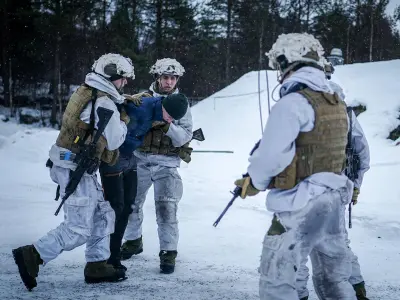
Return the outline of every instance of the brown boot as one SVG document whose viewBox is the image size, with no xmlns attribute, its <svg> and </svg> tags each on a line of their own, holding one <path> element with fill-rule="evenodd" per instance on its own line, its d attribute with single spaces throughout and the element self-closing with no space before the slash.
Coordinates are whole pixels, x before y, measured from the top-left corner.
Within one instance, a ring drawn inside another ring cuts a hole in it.
<svg viewBox="0 0 400 300">
<path fill-rule="evenodd" d="M 36 278 L 38 275 L 39 269 L 39 265 L 43 264 L 43 260 L 41 259 L 39 254 L 33 245 L 26 245 L 12 250 L 13 256 L 16 264 L 17 264 L 20 276 L 27 289 L 30 291 L 37 286 Z"/>
<path fill-rule="evenodd" d="M 124 280 L 128 277 L 125 276 L 125 270 L 121 269 L 116 269 L 111 265 L 106 263 L 106 261 L 101 261 L 97 262 L 88 262 L 85 267 L 84 271 L 85 281 L 87 283 L 115 282 Z"/>
<path fill-rule="evenodd" d="M 353 285 L 353 287 L 356 293 L 357 300 L 368 300 L 370 299 L 366 297 L 367 292 L 366 294 L 365 284 L 363 280 L 362 282 L 361 282 L 357 284 Z"/>
<path fill-rule="evenodd" d="M 143 252 L 143 244 L 142 237 L 139 238 L 135 240 L 128 240 L 124 242 L 121 248 L 121 260 L 126 260 L 130 258 L 134 255 L 137 255 Z"/>
<path fill-rule="evenodd" d="M 160 272 L 166 274 L 170 274 L 174 272 L 175 265 L 175 261 L 177 256 L 177 251 L 166 251 L 162 250 L 159 252 L 160 262 Z"/>
</svg>

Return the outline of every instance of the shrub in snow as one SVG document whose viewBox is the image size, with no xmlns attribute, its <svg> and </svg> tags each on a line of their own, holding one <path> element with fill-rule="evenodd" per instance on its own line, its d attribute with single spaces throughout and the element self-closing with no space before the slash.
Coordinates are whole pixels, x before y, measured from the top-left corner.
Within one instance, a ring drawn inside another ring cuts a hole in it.
<svg viewBox="0 0 400 300">
<path fill-rule="evenodd" d="M 395 128 L 395 129 L 391 131 L 388 138 L 394 141 L 397 141 L 400 137 L 400 125 Z"/>
<path fill-rule="evenodd" d="M 9 120 L 10 119 L 6 116 L 2 114 L 0 114 L 0 120 L 4 122 L 8 122 Z"/>
<path fill-rule="evenodd" d="M 32 124 L 40 121 L 41 119 L 41 114 L 39 110 L 27 108 L 22 108 L 20 111 L 19 115 L 20 123 L 25 124 Z"/>
<path fill-rule="evenodd" d="M 356 116 L 357 116 L 362 113 L 366 111 L 366 106 L 360 105 L 353 107 L 353 110 Z"/>
</svg>

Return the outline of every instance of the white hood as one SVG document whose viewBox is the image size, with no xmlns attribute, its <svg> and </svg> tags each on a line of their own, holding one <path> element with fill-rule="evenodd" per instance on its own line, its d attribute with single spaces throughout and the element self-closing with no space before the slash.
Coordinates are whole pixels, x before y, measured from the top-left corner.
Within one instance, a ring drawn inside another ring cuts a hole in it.
<svg viewBox="0 0 400 300">
<path fill-rule="evenodd" d="M 313 90 L 316 91 L 324 92 L 333 94 L 333 91 L 331 89 L 323 71 L 316 68 L 310 67 L 303 67 L 295 72 L 286 79 L 284 81 L 280 90 L 281 97 L 283 97 L 291 87 L 297 83 L 302 83 L 306 85 Z"/>
<path fill-rule="evenodd" d="M 330 80 L 328 82 L 330 89 L 331 87 L 332 92 L 337 93 L 339 97 L 343 100 L 345 100 L 345 95 L 343 89 L 336 83 Z"/>
<path fill-rule="evenodd" d="M 295 140 L 300 132 L 309 132 L 314 129 L 315 119 L 314 110 L 305 97 L 298 93 L 290 92 L 290 88 L 299 83 L 303 83 L 313 90 L 333 94 L 323 71 L 310 67 L 303 67 L 294 73 L 284 81 L 280 92 L 283 98 L 275 104 L 268 119 L 261 142 L 258 148 L 249 159 L 250 164 L 247 170 L 252 180 L 253 185 L 259 190 L 266 190 L 271 180 L 291 163 L 296 152 Z M 346 196 L 342 198 L 344 204 L 349 202 L 352 194 L 353 184 L 346 176 L 327 172 L 322 172 L 311 175 L 290 190 L 276 189 L 270 190 L 267 196 L 267 209 L 276 213 L 283 212 L 297 211 L 305 207 L 309 200 L 322 194 L 329 189 L 337 190 L 341 188 L 347 191 Z"/>
<path fill-rule="evenodd" d="M 119 93 L 116 88 L 111 82 L 99 75 L 94 73 L 90 73 L 86 75 L 85 82 L 86 84 L 103 92 L 107 93 L 110 97 L 111 100 L 118 104 L 122 104 L 124 102 L 125 98 L 120 94 Z"/>
</svg>

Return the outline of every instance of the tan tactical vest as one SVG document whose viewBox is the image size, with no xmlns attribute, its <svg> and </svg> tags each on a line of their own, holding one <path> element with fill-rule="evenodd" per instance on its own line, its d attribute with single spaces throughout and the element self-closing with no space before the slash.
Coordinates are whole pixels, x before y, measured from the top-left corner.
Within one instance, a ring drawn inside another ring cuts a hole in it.
<svg viewBox="0 0 400 300">
<path fill-rule="evenodd" d="M 69 101 L 63 116 L 61 129 L 56 142 L 57 146 L 65 148 L 76 154 L 80 153 L 80 144 L 87 134 L 86 144 L 90 142 L 92 137 L 89 135 L 91 124 L 87 124 L 80 119 L 81 113 L 90 102 L 93 96 L 93 89 L 85 85 L 82 85 L 73 93 Z M 106 149 L 107 141 L 102 135 L 97 144 L 95 157 L 96 157 L 111 165 L 116 163 L 119 155 L 118 150 L 110 151 Z M 107 95 L 106 93 L 97 90 L 97 98 Z M 92 133 L 95 134 L 96 130 Z"/>
<path fill-rule="evenodd" d="M 145 136 L 144 140 L 142 144 L 137 150 L 148 153 L 164 155 L 169 156 L 178 156 L 188 164 L 191 160 L 191 153 L 193 149 L 189 146 L 189 142 L 181 147 L 174 147 L 170 138 L 165 134 L 161 128 L 164 124 L 160 125 L 153 125 L 153 127 Z"/>
<path fill-rule="evenodd" d="M 315 113 L 315 122 L 313 130 L 309 132 L 301 132 L 295 141 L 296 147 L 296 153 L 294 158 L 290 165 L 273 179 L 269 187 L 270 188 L 290 189 L 306 178 L 316 173 L 323 172 L 330 172 L 340 174 L 344 168 L 345 164 L 345 149 L 347 142 L 348 123 L 345 103 L 341 101 L 337 94 L 320 93 L 307 88 L 297 92 L 305 97 L 313 108 Z"/>
</svg>

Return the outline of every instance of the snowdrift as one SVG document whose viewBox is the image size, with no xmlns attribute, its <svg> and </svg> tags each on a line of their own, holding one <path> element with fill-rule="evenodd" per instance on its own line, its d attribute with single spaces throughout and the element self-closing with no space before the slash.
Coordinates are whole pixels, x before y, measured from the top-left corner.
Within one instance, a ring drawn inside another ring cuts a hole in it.
<svg viewBox="0 0 400 300">
<path fill-rule="evenodd" d="M 220 148 L 236 151 L 243 151 L 243 144 L 250 148 L 261 136 L 258 90 L 258 72 L 254 71 L 246 74 L 229 86 L 205 99 L 192 108 L 195 127 L 202 127 L 207 140 L 198 145 L 197 149 Z M 372 146 L 386 146 L 390 147 L 393 143 L 387 139 L 389 132 L 400 124 L 399 116 L 400 102 L 398 75 L 400 68 L 400 60 L 338 66 L 331 80 L 341 85 L 346 95 L 346 102 L 351 106 L 363 105 L 367 107 L 367 111 L 361 114 L 358 118 Z M 260 71 L 261 111 L 263 117 L 263 124 L 265 124 L 268 116 L 268 101 L 266 72 L 268 76 L 269 88 L 271 94 L 277 84 L 277 71 Z M 279 87 L 274 92 L 274 97 L 270 97 L 271 107 L 275 103 L 272 98 L 278 99 Z M 373 160 L 378 160 L 380 155 L 374 153 Z"/>
</svg>

